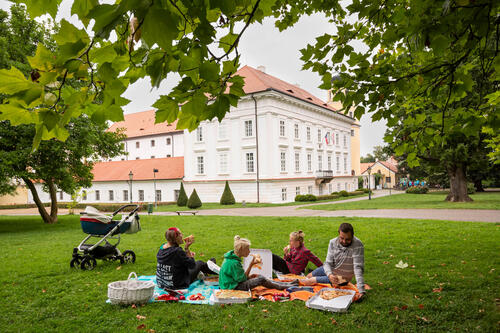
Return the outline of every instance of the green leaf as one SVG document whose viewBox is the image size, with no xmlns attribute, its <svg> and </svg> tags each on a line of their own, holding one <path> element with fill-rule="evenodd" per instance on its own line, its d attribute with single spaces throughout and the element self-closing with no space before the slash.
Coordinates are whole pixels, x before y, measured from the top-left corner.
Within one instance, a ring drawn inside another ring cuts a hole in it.
<svg viewBox="0 0 500 333">
<path fill-rule="evenodd" d="M 207 62 L 209 61 L 202 63 L 199 70 L 200 72 L 200 77 L 208 81 L 217 81 L 219 77 L 219 66 L 217 63 L 213 62 Z"/>
<path fill-rule="evenodd" d="M 172 99 L 167 96 L 163 95 L 153 105 L 153 107 L 157 108 L 155 115 L 155 123 L 162 123 L 166 121 L 169 123 L 173 123 L 176 119 L 179 111 L 179 107 L 177 103 Z"/>
<path fill-rule="evenodd" d="M 85 43 L 89 43 L 89 38 L 87 33 L 83 29 L 79 29 L 63 18 L 60 23 L 60 28 L 57 34 L 54 35 L 54 40 L 60 45 L 77 43 L 81 41 Z"/>
<path fill-rule="evenodd" d="M 433 40 L 432 38 L 431 46 L 436 56 L 442 56 L 446 50 L 449 46 L 450 41 L 444 36 L 440 34 L 435 36 L 434 36 Z"/>
<path fill-rule="evenodd" d="M 34 18 L 48 13 L 54 20 L 57 14 L 58 7 L 62 0 L 48 0 L 50 1 L 44 0 L 12 0 L 12 2 L 19 3 L 24 3 L 30 16 Z"/>
<path fill-rule="evenodd" d="M 94 19 L 95 23 L 92 30 L 96 33 L 96 36 L 101 37 L 106 39 L 109 38 L 109 33 L 113 30 L 115 25 L 122 19 L 122 13 L 119 6 L 117 5 L 102 4 L 97 6 L 92 9 L 87 16 L 90 19 Z"/>
<path fill-rule="evenodd" d="M 0 120 L 9 120 L 11 125 L 14 126 L 25 124 L 34 123 L 36 120 L 33 112 L 30 111 L 23 107 L 18 103 L 12 102 L 8 104 L 0 104 Z"/>
<path fill-rule="evenodd" d="M 179 22 L 177 16 L 171 14 L 169 11 L 154 6 L 151 7 L 146 16 L 142 28 L 142 37 L 148 45 L 153 46 L 155 43 L 165 50 L 171 49 L 172 41 L 179 36 L 179 31 L 177 27 Z"/>
<path fill-rule="evenodd" d="M 38 116 L 41 123 L 46 127 L 48 131 L 51 131 L 57 124 L 59 120 L 59 115 L 52 110 L 48 109 L 43 109 L 38 112 Z"/>
<path fill-rule="evenodd" d="M 0 93 L 9 95 L 32 88 L 35 84 L 28 80 L 27 80 L 21 72 L 15 67 L 10 67 L 12 68 L 8 70 L 4 69 L 0 70 Z"/>
<path fill-rule="evenodd" d="M 415 118 L 415 123 L 417 124 L 421 124 L 426 118 L 426 114 L 417 114 Z"/>
<path fill-rule="evenodd" d="M 27 57 L 29 63 L 32 68 L 41 70 L 48 71 L 55 67 L 57 61 L 56 57 L 53 52 L 49 50 L 40 42 L 36 50 L 36 54 L 32 57 Z"/>
<path fill-rule="evenodd" d="M 99 48 L 92 48 L 91 52 L 90 53 L 90 60 L 93 62 L 100 64 L 107 62 L 113 62 L 113 61 L 117 56 L 117 55 L 114 49 L 113 45 L 109 45 Z"/>
<path fill-rule="evenodd" d="M 228 52 L 231 47 L 235 42 L 238 36 L 239 35 L 229 32 L 231 33 L 229 33 L 220 39 L 219 43 L 219 47 L 223 49 L 226 52 Z"/>
<path fill-rule="evenodd" d="M 86 26 L 87 26 L 90 20 L 87 16 L 91 10 L 99 4 L 98 0 L 74 0 L 73 4 L 71 8 L 71 15 L 75 15 L 75 13 L 84 24 Z"/>
</svg>

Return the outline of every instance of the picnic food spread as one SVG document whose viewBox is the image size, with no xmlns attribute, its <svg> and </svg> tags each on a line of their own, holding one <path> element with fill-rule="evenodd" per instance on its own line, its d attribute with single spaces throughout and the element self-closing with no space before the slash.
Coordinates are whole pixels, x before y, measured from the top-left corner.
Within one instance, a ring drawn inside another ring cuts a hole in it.
<svg viewBox="0 0 500 333">
<path fill-rule="evenodd" d="M 291 280 L 300 279 L 298 280 L 302 279 L 306 279 L 307 277 L 305 276 L 293 274 L 284 274 L 280 276 L 283 279 L 289 279 Z"/>
<path fill-rule="evenodd" d="M 351 295 L 351 293 L 346 291 L 330 290 L 325 290 L 321 292 L 320 296 L 322 299 L 329 300 L 342 296 Z"/>
<path fill-rule="evenodd" d="M 251 254 L 254 258 L 254 263 L 256 264 L 253 266 L 259 269 L 263 268 L 262 267 L 262 259 L 260 255 L 261 254 Z"/>
<path fill-rule="evenodd" d="M 211 282 L 218 282 L 219 278 L 218 276 L 208 276 L 210 277 L 206 277 L 205 276 L 204 281 Z"/>
<path fill-rule="evenodd" d="M 200 293 L 195 294 L 191 295 L 187 298 L 192 301 L 197 300 L 203 300 L 206 298 Z"/>
<path fill-rule="evenodd" d="M 215 291 L 215 296 L 220 299 L 227 298 L 249 298 L 251 297 L 251 293 L 247 291 L 233 290 L 217 290 L 219 291 Z"/>
</svg>

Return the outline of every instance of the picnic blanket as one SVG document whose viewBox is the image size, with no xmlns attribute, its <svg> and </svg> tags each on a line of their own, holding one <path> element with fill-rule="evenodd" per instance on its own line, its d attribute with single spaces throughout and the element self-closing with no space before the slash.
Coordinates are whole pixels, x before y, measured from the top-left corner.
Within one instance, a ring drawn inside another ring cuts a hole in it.
<svg viewBox="0 0 500 333">
<path fill-rule="evenodd" d="M 201 280 L 197 280 L 190 285 L 187 290 L 183 293 L 186 299 L 178 301 L 182 303 L 195 304 L 209 304 L 209 299 L 215 289 L 216 290 L 220 288 L 217 286 L 208 286 L 204 284 Z M 137 280 L 146 281 L 151 281 L 155 284 L 155 288 L 153 296 L 152 302 L 164 302 L 155 298 L 164 294 L 169 294 L 166 291 L 158 287 L 155 274 L 150 276 L 139 276 Z M 189 300 L 189 296 L 197 294 L 198 293 L 202 294 L 206 298 L 203 300 L 199 300 L 195 301 Z"/>
</svg>

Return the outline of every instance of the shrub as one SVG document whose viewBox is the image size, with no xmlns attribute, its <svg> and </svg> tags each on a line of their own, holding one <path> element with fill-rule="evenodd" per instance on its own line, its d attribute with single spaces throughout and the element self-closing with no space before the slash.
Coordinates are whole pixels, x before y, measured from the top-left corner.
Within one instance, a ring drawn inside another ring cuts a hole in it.
<svg viewBox="0 0 500 333">
<path fill-rule="evenodd" d="M 409 187 L 406 191 L 406 193 L 415 194 L 426 194 L 428 191 L 428 187 Z"/>
<path fill-rule="evenodd" d="M 318 198 L 314 195 L 310 194 L 305 194 L 307 195 L 298 195 L 295 197 L 295 201 L 305 202 L 306 201 L 316 201 L 317 199 Z"/>
<path fill-rule="evenodd" d="M 333 194 L 329 195 L 323 195 L 317 196 L 317 200 L 319 201 L 324 200 L 330 200 L 339 198 L 339 195 L 337 194 Z"/>
<path fill-rule="evenodd" d="M 354 190 L 356 191 L 348 192 L 349 197 L 350 196 L 356 196 L 362 194 L 364 194 L 364 191 L 360 190 Z"/>
<path fill-rule="evenodd" d="M 364 184 L 363 185 L 364 181 L 364 180 L 362 176 L 359 176 L 358 179 L 358 188 L 362 188 Z"/>
<path fill-rule="evenodd" d="M 229 186 L 228 181 L 226 181 L 224 190 L 220 200 L 220 204 L 223 205 L 231 205 L 235 204 L 235 199 L 231 191 Z"/>
<path fill-rule="evenodd" d="M 366 188 L 362 188 L 359 190 L 361 190 L 365 193 L 371 193 L 372 191 Z"/>
<path fill-rule="evenodd" d="M 180 206 L 186 206 L 188 201 L 187 195 L 184 188 L 182 181 L 181 184 L 178 200 L 177 198 L 177 205 Z"/>
<path fill-rule="evenodd" d="M 342 197 L 348 197 L 349 195 L 349 193 L 347 191 L 343 190 L 339 192 L 339 195 Z"/>
<path fill-rule="evenodd" d="M 195 189 L 193 189 L 193 191 L 189 198 L 189 199 L 187 203 L 187 207 L 192 209 L 201 207 L 202 205 L 202 203 Z"/>
<path fill-rule="evenodd" d="M 473 183 L 467 183 L 467 192 L 468 194 L 472 194 L 476 193 L 476 189 Z"/>
<path fill-rule="evenodd" d="M 340 192 L 335 192 L 337 191 L 333 192 L 332 191 L 331 195 L 335 195 L 339 193 Z"/>
</svg>

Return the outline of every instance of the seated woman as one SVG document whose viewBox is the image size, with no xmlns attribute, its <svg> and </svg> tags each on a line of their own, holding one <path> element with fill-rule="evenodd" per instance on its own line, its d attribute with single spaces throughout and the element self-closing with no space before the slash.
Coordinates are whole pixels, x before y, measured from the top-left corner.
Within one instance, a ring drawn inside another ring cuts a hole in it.
<svg viewBox="0 0 500 333">
<path fill-rule="evenodd" d="M 156 275 L 157 283 L 160 288 L 181 289 L 188 288 L 191 283 L 195 281 L 200 271 L 207 274 L 213 273 L 208 267 L 206 263 L 202 261 L 195 261 L 194 258 L 195 253 L 191 252 L 189 248 L 194 241 L 192 236 L 183 239 L 183 234 L 178 228 L 172 227 L 166 231 L 165 236 L 167 243 L 162 244 L 157 254 L 157 268 Z M 185 242 L 184 250 L 179 246 Z M 215 259 L 209 259 L 215 262 Z"/>
<path fill-rule="evenodd" d="M 299 275 L 303 273 L 309 261 L 311 261 L 315 266 L 320 267 L 323 265 L 322 261 L 308 249 L 304 246 L 304 239 L 305 235 L 302 230 L 290 233 L 289 244 L 283 249 L 284 253 L 284 257 L 282 258 L 275 254 L 272 255 L 273 259 L 273 270 L 286 274 L 294 274 Z"/>
<path fill-rule="evenodd" d="M 246 271 L 244 271 L 241 261 L 241 257 L 247 257 L 250 253 L 250 241 L 240 237 L 238 235 L 234 237 L 234 249 L 228 252 L 223 256 L 225 258 L 219 273 L 219 285 L 221 289 L 250 290 L 258 286 L 262 286 L 269 288 L 282 290 L 294 286 L 298 286 L 298 279 L 288 283 L 279 282 L 268 279 L 261 275 L 249 275 L 249 273 L 256 262 L 254 257 Z"/>
</svg>

